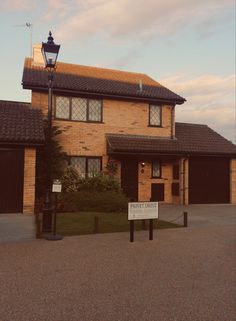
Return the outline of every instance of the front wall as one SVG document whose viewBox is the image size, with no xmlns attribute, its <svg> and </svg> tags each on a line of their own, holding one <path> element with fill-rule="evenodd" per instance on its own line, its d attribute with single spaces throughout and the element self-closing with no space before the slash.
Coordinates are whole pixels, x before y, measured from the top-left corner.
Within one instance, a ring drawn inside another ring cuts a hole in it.
<svg viewBox="0 0 236 321">
<path fill-rule="evenodd" d="M 105 134 L 108 133 L 157 136 L 170 137 L 171 135 L 171 107 L 166 105 L 163 106 L 162 117 L 162 127 L 148 127 L 149 117 L 149 105 L 145 103 L 137 103 L 108 100 L 104 99 L 103 102 L 103 123 L 91 123 L 59 120 L 55 120 L 54 124 L 65 130 L 61 135 L 60 141 L 64 151 L 70 155 L 104 156 L 106 155 L 106 141 Z M 32 102 L 33 106 L 40 107 L 46 117 L 48 103 L 46 94 L 34 92 L 32 95 Z"/>
<path fill-rule="evenodd" d="M 103 99 L 103 123 L 92 123 L 58 120 L 54 120 L 54 124 L 65 130 L 60 137 L 60 142 L 65 152 L 69 155 L 94 156 L 103 156 L 103 170 L 106 170 L 107 161 L 108 161 L 106 141 L 105 134 L 109 133 L 141 135 L 171 137 L 171 106 L 164 105 L 162 111 L 162 127 L 149 127 L 149 104 L 137 102 L 129 102 Z M 172 165 L 165 163 L 163 169 L 163 176 L 166 179 L 151 179 L 151 163 L 147 163 L 144 174 L 141 174 L 140 167 L 138 180 L 139 192 L 139 200 L 150 200 L 151 194 L 151 183 L 165 183 L 165 202 L 171 203 L 172 201 L 178 203 L 180 197 L 172 197 L 171 193 L 172 173 Z M 36 107 L 40 107 L 44 115 L 47 116 L 48 104 L 47 94 L 32 92 L 32 105 Z M 120 162 L 118 162 L 118 172 L 115 176 L 120 179 Z"/>
<path fill-rule="evenodd" d="M 142 170 L 141 163 L 139 163 L 139 174 L 138 178 L 139 190 L 139 201 L 150 201 L 151 195 L 151 185 L 155 183 L 163 183 L 164 185 L 164 202 L 166 203 L 170 203 L 179 204 L 180 202 L 180 197 L 176 196 L 172 196 L 172 190 L 171 188 L 172 182 L 178 182 L 178 180 L 173 180 L 172 167 L 173 169 L 173 163 L 169 162 L 162 161 L 162 178 L 152 178 L 152 167 L 151 162 L 145 162 L 145 166 L 142 173 Z"/>
</svg>

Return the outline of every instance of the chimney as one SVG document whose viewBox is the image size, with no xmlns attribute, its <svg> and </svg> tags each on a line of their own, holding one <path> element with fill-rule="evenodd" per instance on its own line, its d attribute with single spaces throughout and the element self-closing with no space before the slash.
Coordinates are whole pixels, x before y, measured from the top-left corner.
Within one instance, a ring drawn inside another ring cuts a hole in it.
<svg viewBox="0 0 236 321">
<path fill-rule="evenodd" d="M 142 92 L 143 88 L 143 84 L 141 79 L 140 78 L 139 85 L 139 91 Z"/>
<path fill-rule="evenodd" d="M 44 60 L 42 55 L 41 50 L 42 45 L 40 44 L 37 44 L 33 45 L 33 58 L 32 56 L 33 62 L 32 60 L 33 65 L 38 66 L 44 66 Z"/>
</svg>

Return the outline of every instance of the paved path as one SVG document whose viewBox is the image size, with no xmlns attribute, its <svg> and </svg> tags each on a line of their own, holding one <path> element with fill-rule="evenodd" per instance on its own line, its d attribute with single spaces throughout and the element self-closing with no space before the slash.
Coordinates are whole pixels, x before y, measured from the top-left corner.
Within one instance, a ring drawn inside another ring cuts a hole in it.
<svg viewBox="0 0 236 321">
<path fill-rule="evenodd" d="M 35 221 L 34 215 L 14 214 L 0 214 L 0 243 L 11 242 L 13 242 L 23 240 L 31 240 L 35 239 L 35 226 L 34 219 Z"/>
<path fill-rule="evenodd" d="M 57 242 L 39 240 L 0 244 L 0 321 L 7 321 L 160 321 L 235 321 L 235 226 L 228 223 L 232 207 L 222 207 L 219 213 L 224 213 L 223 223 L 215 224 L 198 224 L 192 227 L 166 230 L 161 230 L 154 234 L 155 240 L 147 241 L 148 231 L 135 232 L 135 243 L 129 243 L 129 233 L 123 233 L 69 237 Z"/>
</svg>

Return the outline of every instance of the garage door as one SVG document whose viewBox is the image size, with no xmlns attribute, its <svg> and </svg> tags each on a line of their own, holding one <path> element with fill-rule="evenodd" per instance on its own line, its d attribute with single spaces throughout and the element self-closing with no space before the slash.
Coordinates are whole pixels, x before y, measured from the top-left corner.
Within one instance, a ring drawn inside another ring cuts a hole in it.
<svg viewBox="0 0 236 321">
<path fill-rule="evenodd" d="M 24 149 L 0 149 L 0 213 L 15 213 L 23 211 L 23 191 L 24 169 Z"/>
<path fill-rule="evenodd" d="M 229 159 L 215 158 L 211 157 L 207 158 L 203 157 L 201 158 L 190 158 L 189 163 L 189 203 L 193 204 L 216 203 L 230 203 L 230 164 Z"/>
</svg>

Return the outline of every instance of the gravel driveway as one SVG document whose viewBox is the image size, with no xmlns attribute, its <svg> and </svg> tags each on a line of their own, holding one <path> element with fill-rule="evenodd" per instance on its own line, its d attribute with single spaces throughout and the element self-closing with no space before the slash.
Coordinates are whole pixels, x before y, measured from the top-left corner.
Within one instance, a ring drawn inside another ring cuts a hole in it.
<svg viewBox="0 0 236 321">
<path fill-rule="evenodd" d="M 0 244 L 0 321 L 7 321 L 159 321 L 235 321 L 235 225 L 228 223 L 228 218 L 233 221 L 233 216 L 236 208 L 232 206 L 222 206 L 218 213 L 224 213 L 223 223 L 215 224 L 196 224 L 187 228 L 172 229 L 155 232 L 153 241 L 148 241 L 148 231 L 135 232 L 135 243 L 129 243 L 129 233 L 123 233 L 69 237 L 57 242 L 41 240 L 26 241 Z"/>
</svg>

